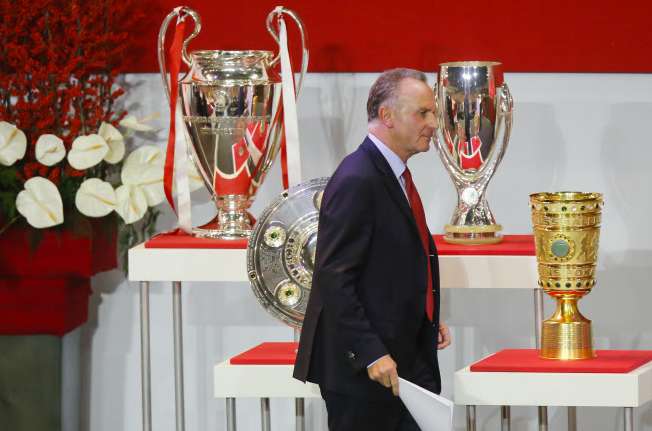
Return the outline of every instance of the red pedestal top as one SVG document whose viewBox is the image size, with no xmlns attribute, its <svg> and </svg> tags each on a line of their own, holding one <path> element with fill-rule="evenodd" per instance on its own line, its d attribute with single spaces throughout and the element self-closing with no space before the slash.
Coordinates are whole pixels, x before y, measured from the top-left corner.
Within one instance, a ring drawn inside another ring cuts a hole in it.
<svg viewBox="0 0 652 431">
<path fill-rule="evenodd" d="M 533 235 L 505 235 L 501 243 L 490 245 L 467 246 L 446 243 L 443 239 L 443 235 L 433 235 L 439 255 L 535 255 Z M 145 243 L 145 248 L 185 248 L 228 249 L 247 249 L 247 240 L 222 240 L 193 237 L 177 229 L 173 231 L 159 234 Z"/>
<path fill-rule="evenodd" d="M 563 361 L 565 360 L 558 360 L 542 359 L 538 357 L 538 349 L 505 349 L 471 365 L 470 370 L 476 372 L 538 372 L 561 373 L 627 373 L 636 369 L 652 360 L 652 351 L 646 350 L 597 350 L 595 359 Z"/>
<path fill-rule="evenodd" d="M 535 247 L 533 235 L 522 235 L 504 235 L 503 239 L 499 244 L 477 245 L 471 246 L 467 245 L 451 244 L 444 241 L 444 235 L 433 235 L 439 255 L 518 255 L 535 256 Z"/>
<path fill-rule="evenodd" d="M 298 345 L 296 342 L 266 342 L 233 357 L 229 360 L 232 365 L 293 365 L 295 362 Z"/>
<path fill-rule="evenodd" d="M 179 229 L 158 234 L 149 240 L 145 242 L 145 248 L 188 249 L 247 249 L 247 239 L 230 240 L 226 240 L 206 238 L 200 238 L 189 235 Z"/>
</svg>

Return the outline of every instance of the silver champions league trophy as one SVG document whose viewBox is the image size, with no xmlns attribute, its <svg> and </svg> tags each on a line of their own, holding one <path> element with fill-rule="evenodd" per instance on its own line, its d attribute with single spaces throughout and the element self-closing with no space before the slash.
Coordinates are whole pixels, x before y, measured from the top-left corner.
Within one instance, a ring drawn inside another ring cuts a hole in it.
<svg viewBox="0 0 652 431">
<path fill-rule="evenodd" d="M 501 242 L 502 237 L 499 233 L 502 228 L 495 220 L 485 197 L 487 185 L 503 157 L 509 140 L 512 124 L 513 101 L 507 85 L 504 81 L 501 63 L 477 61 L 441 63 L 437 83 L 434 88 L 438 123 L 435 139 L 439 155 L 457 190 L 458 203 L 449 225 L 445 226 L 446 234 L 444 238 L 447 242 L 462 244 L 485 244 Z"/>
<path fill-rule="evenodd" d="M 178 7 L 165 18 L 160 29 L 158 41 L 159 66 L 168 95 L 170 94 L 165 62 L 165 37 L 168 26 L 173 18 L 182 19 L 189 17 L 194 21 L 193 33 L 183 42 L 182 59 L 190 70 L 179 82 L 179 92 L 183 117 L 190 143 L 188 152 L 217 206 L 217 216 L 207 224 L 193 229 L 194 236 L 227 239 L 247 238 L 251 234 L 253 218 L 247 210 L 280 148 L 283 132 L 282 87 L 280 75 L 277 69 L 280 57 L 269 51 L 247 50 L 240 51 L 206 50 L 187 52 L 187 44 L 201 31 L 201 20 L 196 11 L 186 7 Z M 286 15 L 293 19 L 299 28 L 302 40 L 302 66 L 296 89 L 298 95 L 308 62 L 305 31 L 302 22 L 292 10 L 277 8 L 267 16 L 267 30 L 280 45 L 278 32 L 274 28 L 275 18 Z"/>
<path fill-rule="evenodd" d="M 296 329 L 301 328 L 311 289 L 315 258 L 319 212 L 323 192 L 329 178 L 317 178 L 293 186 L 279 196 L 264 210 L 255 226 L 248 244 L 247 257 L 247 269 L 253 292 L 261 304 L 270 314 Z"/>
</svg>

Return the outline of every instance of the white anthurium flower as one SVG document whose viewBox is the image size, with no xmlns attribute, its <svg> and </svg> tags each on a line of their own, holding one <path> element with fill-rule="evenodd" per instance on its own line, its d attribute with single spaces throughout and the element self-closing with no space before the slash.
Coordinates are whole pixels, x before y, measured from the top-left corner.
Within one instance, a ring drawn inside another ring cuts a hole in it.
<svg viewBox="0 0 652 431">
<path fill-rule="evenodd" d="M 65 157 L 66 151 L 62 139 L 52 134 L 43 134 L 37 140 L 35 148 L 35 155 L 38 162 L 47 166 L 52 166 L 58 163 Z"/>
<path fill-rule="evenodd" d="M 119 122 L 120 126 L 130 129 L 135 131 L 148 132 L 155 130 L 153 127 L 143 123 L 154 118 L 158 117 L 158 114 L 155 114 L 149 117 L 146 117 L 140 120 L 138 120 L 135 116 L 130 114 L 126 116 Z"/>
<path fill-rule="evenodd" d="M 18 160 L 23 158 L 25 154 L 27 146 L 27 142 L 25 134 L 13 124 L 4 121 L 0 121 L 0 164 L 7 166 L 11 166 Z"/>
<path fill-rule="evenodd" d="M 75 204 L 78 210 L 83 214 L 89 217 L 102 217 L 107 215 L 116 208 L 116 193 L 111 184 L 98 178 L 89 178 L 82 183 L 75 196 Z"/>
<path fill-rule="evenodd" d="M 125 147 L 124 138 L 120 131 L 110 124 L 102 121 L 98 133 L 106 142 L 109 148 L 109 152 L 104 156 L 104 160 L 111 164 L 115 164 L 121 161 L 125 154 Z"/>
<path fill-rule="evenodd" d="M 68 154 L 68 161 L 72 167 L 78 170 L 84 170 L 96 165 L 101 162 L 109 151 L 109 147 L 104 138 L 96 134 L 89 134 L 91 135 L 78 136 L 73 142 L 72 147 Z"/>
<path fill-rule="evenodd" d="M 160 148 L 152 145 L 144 145 L 132 152 L 126 159 L 123 165 L 121 176 L 121 180 L 123 184 L 140 187 L 145 195 L 147 200 L 147 204 L 151 207 L 159 204 L 165 200 L 163 184 L 165 157 Z"/>
<path fill-rule="evenodd" d="M 123 184 L 116 189 L 116 206 L 115 211 L 122 217 L 126 224 L 130 224 L 138 221 L 143 217 L 147 210 L 147 199 L 144 192 L 139 186 L 135 186 Z"/>
<path fill-rule="evenodd" d="M 46 228 L 60 224 L 64 221 L 62 199 L 56 186 L 48 179 L 41 177 L 33 177 L 25 182 L 24 187 L 25 189 L 18 194 L 16 200 L 16 207 L 19 213 L 25 217 L 30 225 L 36 228 Z"/>
</svg>

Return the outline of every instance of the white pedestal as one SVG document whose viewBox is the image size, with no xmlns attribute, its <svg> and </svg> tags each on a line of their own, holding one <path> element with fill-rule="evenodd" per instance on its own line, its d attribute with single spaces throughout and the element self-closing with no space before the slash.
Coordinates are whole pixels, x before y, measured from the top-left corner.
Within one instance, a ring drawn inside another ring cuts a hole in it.
<svg viewBox="0 0 652 431">
<path fill-rule="evenodd" d="M 294 365 L 231 365 L 228 360 L 214 366 L 214 397 L 219 398 L 234 398 L 243 397 L 266 398 L 276 397 L 299 398 L 321 398 L 319 386 L 311 383 L 304 384 L 292 377 Z"/>
<path fill-rule="evenodd" d="M 246 249 L 180 249 L 146 248 L 141 244 L 129 250 L 129 281 L 236 281 L 249 282 L 246 267 Z M 485 255 L 440 255 L 439 260 L 441 278 L 440 282 L 441 288 L 518 288 L 537 289 L 536 256 Z"/>
<path fill-rule="evenodd" d="M 537 373 L 515 372 L 471 372 L 469 366 L 456 372 L 454 378 L 454 403 L 470 406 L 467 410 L 467 429 L 475 430 L 474 416 L 476 405 L 507 406 L 580 406 L 603 407 L 625 407 L 625 431 L 633 431 L 632 408 L 640 406 L 652 400 L 652 362 L 628 373 Z"/>
</svg>

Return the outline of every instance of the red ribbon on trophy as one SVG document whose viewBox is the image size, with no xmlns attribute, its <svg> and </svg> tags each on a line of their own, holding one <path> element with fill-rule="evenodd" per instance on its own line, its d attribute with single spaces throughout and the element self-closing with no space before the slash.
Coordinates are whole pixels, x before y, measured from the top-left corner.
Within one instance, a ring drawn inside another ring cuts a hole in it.
<svg viewBox="0 0 652 431">
<path fill-rule="evenodd" d="M 169 87 L 170 91 L 169 97 L 170 111 L 170 129 L 168 139 L 164 169 L 164 190 L 167 201 L 175 212 L 177 212 L 173 196 L 173 187 L 175 152 L 176 124 L 176 108 L 178 96 L 178 76 L 180 72 L 185 24 L 184 17 L 177 16 L 176 24 L 173 41 L 168 56 L 167 65 L 170 76 L 170 83 Z"/>
</svg>

